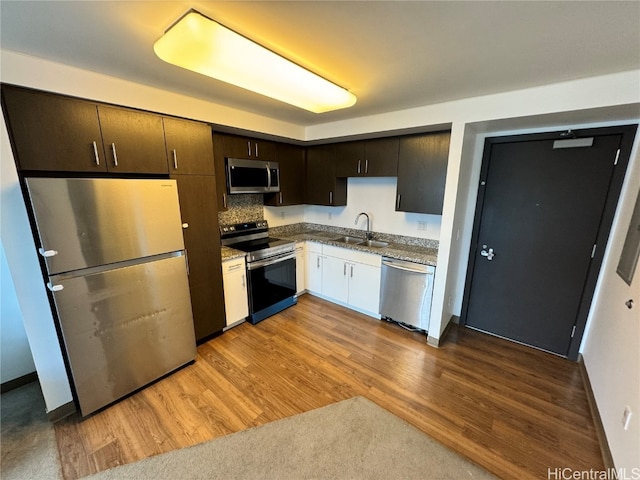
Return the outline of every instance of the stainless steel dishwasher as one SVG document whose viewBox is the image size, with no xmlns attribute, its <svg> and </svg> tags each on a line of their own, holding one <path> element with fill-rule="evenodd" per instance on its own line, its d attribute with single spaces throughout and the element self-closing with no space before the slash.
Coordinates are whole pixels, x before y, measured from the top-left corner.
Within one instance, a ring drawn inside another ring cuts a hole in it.
<svg viewBox="0 0 640 480">
<path fill-rule="evenodd" d="M 380 313 L 382 317 L 413 329 L 428 331 L 432 298 L 435 267 L 384 257 L 382 261 L 381 295 L 380 304 Z"/>
</svg>

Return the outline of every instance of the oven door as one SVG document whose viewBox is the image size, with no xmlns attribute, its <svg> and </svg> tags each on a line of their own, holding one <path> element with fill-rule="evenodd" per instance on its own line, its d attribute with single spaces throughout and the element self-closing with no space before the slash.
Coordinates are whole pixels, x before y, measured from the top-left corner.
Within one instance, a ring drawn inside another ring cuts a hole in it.
<svg viewBox="0 0 640 480">
<path fill-rule="evenodd" d="M 296 258 L 295 251 L 247 264 L 250 317 L 251 322 L 255 323 L 296 303 Z"/>
</svg>

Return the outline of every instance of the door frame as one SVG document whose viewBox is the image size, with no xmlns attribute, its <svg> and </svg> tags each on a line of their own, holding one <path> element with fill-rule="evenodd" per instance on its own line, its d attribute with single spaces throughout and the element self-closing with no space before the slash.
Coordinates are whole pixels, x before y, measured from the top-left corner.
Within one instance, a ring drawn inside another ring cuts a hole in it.
<svg viewBox="0 0 640 480">
<path fill-rule="evenodd" d="M 493 145 L 506 143 L 591 137 L 601 135 L 621 135 L 620 150 L 610 183 L 597 236 L 595 254 L 590 263 L 576 318 L 575 330 L 571 339 L 566 357 L 574 361 L 578 360 L 579 351 L 604 257 L 613 220 L 626 174 L 632 148 L 638 124 L 590 128 L 537 133 L 489 137 L 485 139 L 474 219 L 464 291 L 460 325 L 466 326 L 472 279 L 477 258 L 478 239 L 485 194 L 484 182 L 486 182 Z"/>
</svg>

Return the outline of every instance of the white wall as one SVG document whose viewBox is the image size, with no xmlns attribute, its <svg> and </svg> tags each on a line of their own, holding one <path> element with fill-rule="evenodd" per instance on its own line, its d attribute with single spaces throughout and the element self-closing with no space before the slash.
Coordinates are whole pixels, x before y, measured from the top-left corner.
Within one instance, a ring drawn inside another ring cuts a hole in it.
<svg viewBox="0 0 640 480">
<path fill-rule="evenodd" d="M 342 207 L 307 206 L 305 210 L 305 222 L 315 223 L 347 228 L 366 230 L 366 220 L 362 217 L 356 226 L 355 221 L 357 216 L 361 211 L 369 214 L 371 222 L 371 231 L 392 234 L 408 235 L 414 237 L 438 240 L 440 231 L 441 216 L 401 212 L 395 212 L 397 177 L 379 177 L 377 178 L 349 178 L 347 185 L 347 205 Z"/>
<path fill-rule="evenodd" d="M 71 389 L 66 373 L 49 303 L 47 297 L 34 243 L 9 143 L 4 117 L 0 115 L 0 239 L 5 250 L 8 265 L 22 315 L 27 336 L 48 412 L 60 407 L 72 401 Z"/>
<path fill-rule="evenodd" d="M 640 261 L 637 266 L 631 286 L 627 284 L 615 273 L 630 221 L 636 197 L 640 190 L 640 131 L 637 136 L 622 195 L 603 263 L 602 272 L 590 314 L 586 337 L 583 342 L 582 352 L 616 468 L 626 468 L 629 473 L 633 467 L 640 468 Z M 633 412 L 628 430 L 623 429 L 621 420 L 626 406 L 630 406 Z M 632 298 L 635 304 L 631 310 L 626 307 L 624 302 Z"/>
<path fill-rule="evenodd" d="M 9 270 L 5 254 L 4 247 L 0 242 L 0 365 L 0 383 L 5 383 L 36 371 L 35 366 L 32 358 L 14 285 Z"/>
</svg>

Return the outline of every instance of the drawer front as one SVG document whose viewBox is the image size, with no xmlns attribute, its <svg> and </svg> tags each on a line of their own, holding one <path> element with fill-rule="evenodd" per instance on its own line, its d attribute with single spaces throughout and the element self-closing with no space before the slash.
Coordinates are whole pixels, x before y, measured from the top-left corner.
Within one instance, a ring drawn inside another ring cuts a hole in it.
<svg viewBox="0 0 640 480">
<path fill-rule="evenodd" d="M 238 271 L 245 271 L 245 261 L 244 257 L 239 259 L 235 259 L 224 261 L 222 264 L 223 275 L 224 275 Z"/>
<path fill-rule="evenodd" d="M 381 255 L 365 252 L 338 247 L 328 245 L 324 245 L 322 252 L 325 255 L 343 259 L 349 261 L 377 267 L 381 266 L 382 259 Z"/>
</svg>

